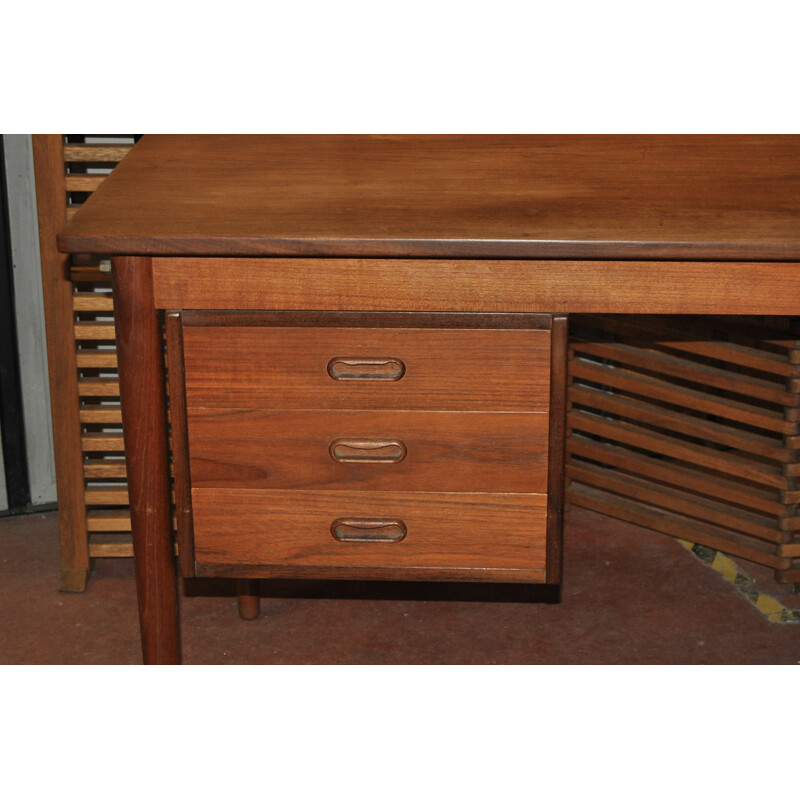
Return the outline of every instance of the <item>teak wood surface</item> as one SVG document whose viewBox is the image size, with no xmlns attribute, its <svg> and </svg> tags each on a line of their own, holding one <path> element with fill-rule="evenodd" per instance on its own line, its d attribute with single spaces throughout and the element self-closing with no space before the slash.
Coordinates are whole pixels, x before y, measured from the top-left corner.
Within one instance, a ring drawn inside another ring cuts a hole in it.
<svg viewBox="0 0 800 800">
<path fill-rule="evenodd" d="M 114 253 L 114 276 L 126 450 L 145 662 L 174 662 L 179 656 L 170 537 L 166 431 L 159 309 L 354 311 L 596 312 L 793 314 L 800 310 L 800 141 L 798 136 L 324 136 L 145 136 L 61 232 L 58 243 L 65 252 Z M 542 558 L 535 579 L 557 581 L 560 576 L 560 537 L 551 535 L 562 520 L 566 321 L 559 316 L 553 323 L 547 495 L 539 495 L 547 505 L 539 530 Z M 274 489 L 196 489 L 196 500 L 209 500 L 208 514 L 217 513 L 230 492 L 242 503 Z M 315 566 L 299 564 L 298 576 Z"/>
<path fill-rule="evenodd" d="M 62 247 L 70 251 L 152 255 L 193 255 L 613 259 L 800 260 L 800 136 L 162 136 L 146 135 L 92 196 L 59 239 Z"/>
<path fill-rule="evenodd" d="M 453 580 L 539 581 L 545 580 L 546 544 L 546 494 L 512 494 L 408 492 L 347 492 L 228 489 L 197 489 L 193 490 L 197 576 L 233 575 L 238 565 L 248 577 L 271 577 L 287 573 L 286 567 L 305 568 L 304 576 L 310 576 L 314 568 L 327 567 L 358 574 L 395 579 L 424 579 L 425 574 Z M 401 542 L 369 542 L 337 543 L 328 531 L 332 509 L 350 509 L 349 516 L 396 518 L 408 524 L 409 536 Z"/>
<path fill-rule="evenodd" d="M 549 398 L 550 331 L 537 330 L 437 330 L 386 328 L 288 328 L 247 326 L 229 327 L 187 325 L 183 330 L 187 405 L 199 407 L 302 409 L 316 408 L 475 411 L 524 411 L 547 410 Z M 332 380 L 324 367 L 334 356 L 343 359 L 371 358 L 400 360 L 408 369 L 401 379 L 381 381 Z"/>
</svg>

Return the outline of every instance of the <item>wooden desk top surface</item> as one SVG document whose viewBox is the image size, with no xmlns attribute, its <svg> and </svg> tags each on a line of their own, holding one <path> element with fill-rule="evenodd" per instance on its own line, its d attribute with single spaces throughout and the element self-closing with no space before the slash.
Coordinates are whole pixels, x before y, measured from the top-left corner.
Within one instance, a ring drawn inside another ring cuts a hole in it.
<svg viewBox="0 0 800 800">
<path fill-rule="evenodd" d="M 800 136 L 280 136 L 146 135 L 58 236 L 62 251 L 135 255 L 343 256 L 364 257 L 771 260 L 800 260 Z"/>
</svg>

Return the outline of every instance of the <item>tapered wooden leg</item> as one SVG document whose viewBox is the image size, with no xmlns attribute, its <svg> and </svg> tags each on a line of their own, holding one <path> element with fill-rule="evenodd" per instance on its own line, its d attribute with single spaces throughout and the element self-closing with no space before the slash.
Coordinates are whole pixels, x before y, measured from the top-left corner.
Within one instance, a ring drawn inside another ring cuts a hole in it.
<svg viewBox="0 0 800 800">
<path fill-rule="evenodd" d="M 260 611 L 260 598 L 258 592 L 258 581 L 249 579 L 238 579 L 236 586 L 238 611 L 241 618 L 247 620 L 252 620 L 258 618 Z"/>
<path fill-rule="evenodd" d="M 167 428 L 161 322 L 154 305 L 151 259 L 139 257 L 122 257 L 113 259 L 112 273 L 122 414 L 143 656 L 145 664 L 174 664 L 180 662 L 176 575 L 172 537 Z"/>
</svg>

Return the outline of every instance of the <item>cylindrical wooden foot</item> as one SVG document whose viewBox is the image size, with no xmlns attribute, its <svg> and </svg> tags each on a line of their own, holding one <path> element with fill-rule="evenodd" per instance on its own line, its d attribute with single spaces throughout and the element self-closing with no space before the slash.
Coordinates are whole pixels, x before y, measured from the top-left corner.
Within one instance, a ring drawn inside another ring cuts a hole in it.
<svg viewBox="0 0 800 800">
<path fill-rule="evenodd" d="M 237 579 L 237 600 L 239 616 L 243 619 L 248 620 L 256 619 L 259 615 L 260 611 L 260 600 L 258 592 L 258 581 L 251 579 Z"/>
</svg>

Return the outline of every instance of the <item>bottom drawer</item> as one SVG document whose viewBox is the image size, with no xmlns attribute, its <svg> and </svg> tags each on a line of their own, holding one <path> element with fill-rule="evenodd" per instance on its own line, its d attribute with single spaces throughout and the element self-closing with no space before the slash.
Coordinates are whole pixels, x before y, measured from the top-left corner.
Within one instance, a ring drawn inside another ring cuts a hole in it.
<svg viewBox="0 0 800 800">
<path fill-rule="evenodd" d="M 253 490 L 229 489 L 195 489 L 192 493 L 195 568 L 196 576 L 320 577 L 335 570 L 336 577 L 450 580 L 479 580 L 544 582 L 546 574 L 547 495 L 543 494 L 490 494 Z"/>
</svg>

